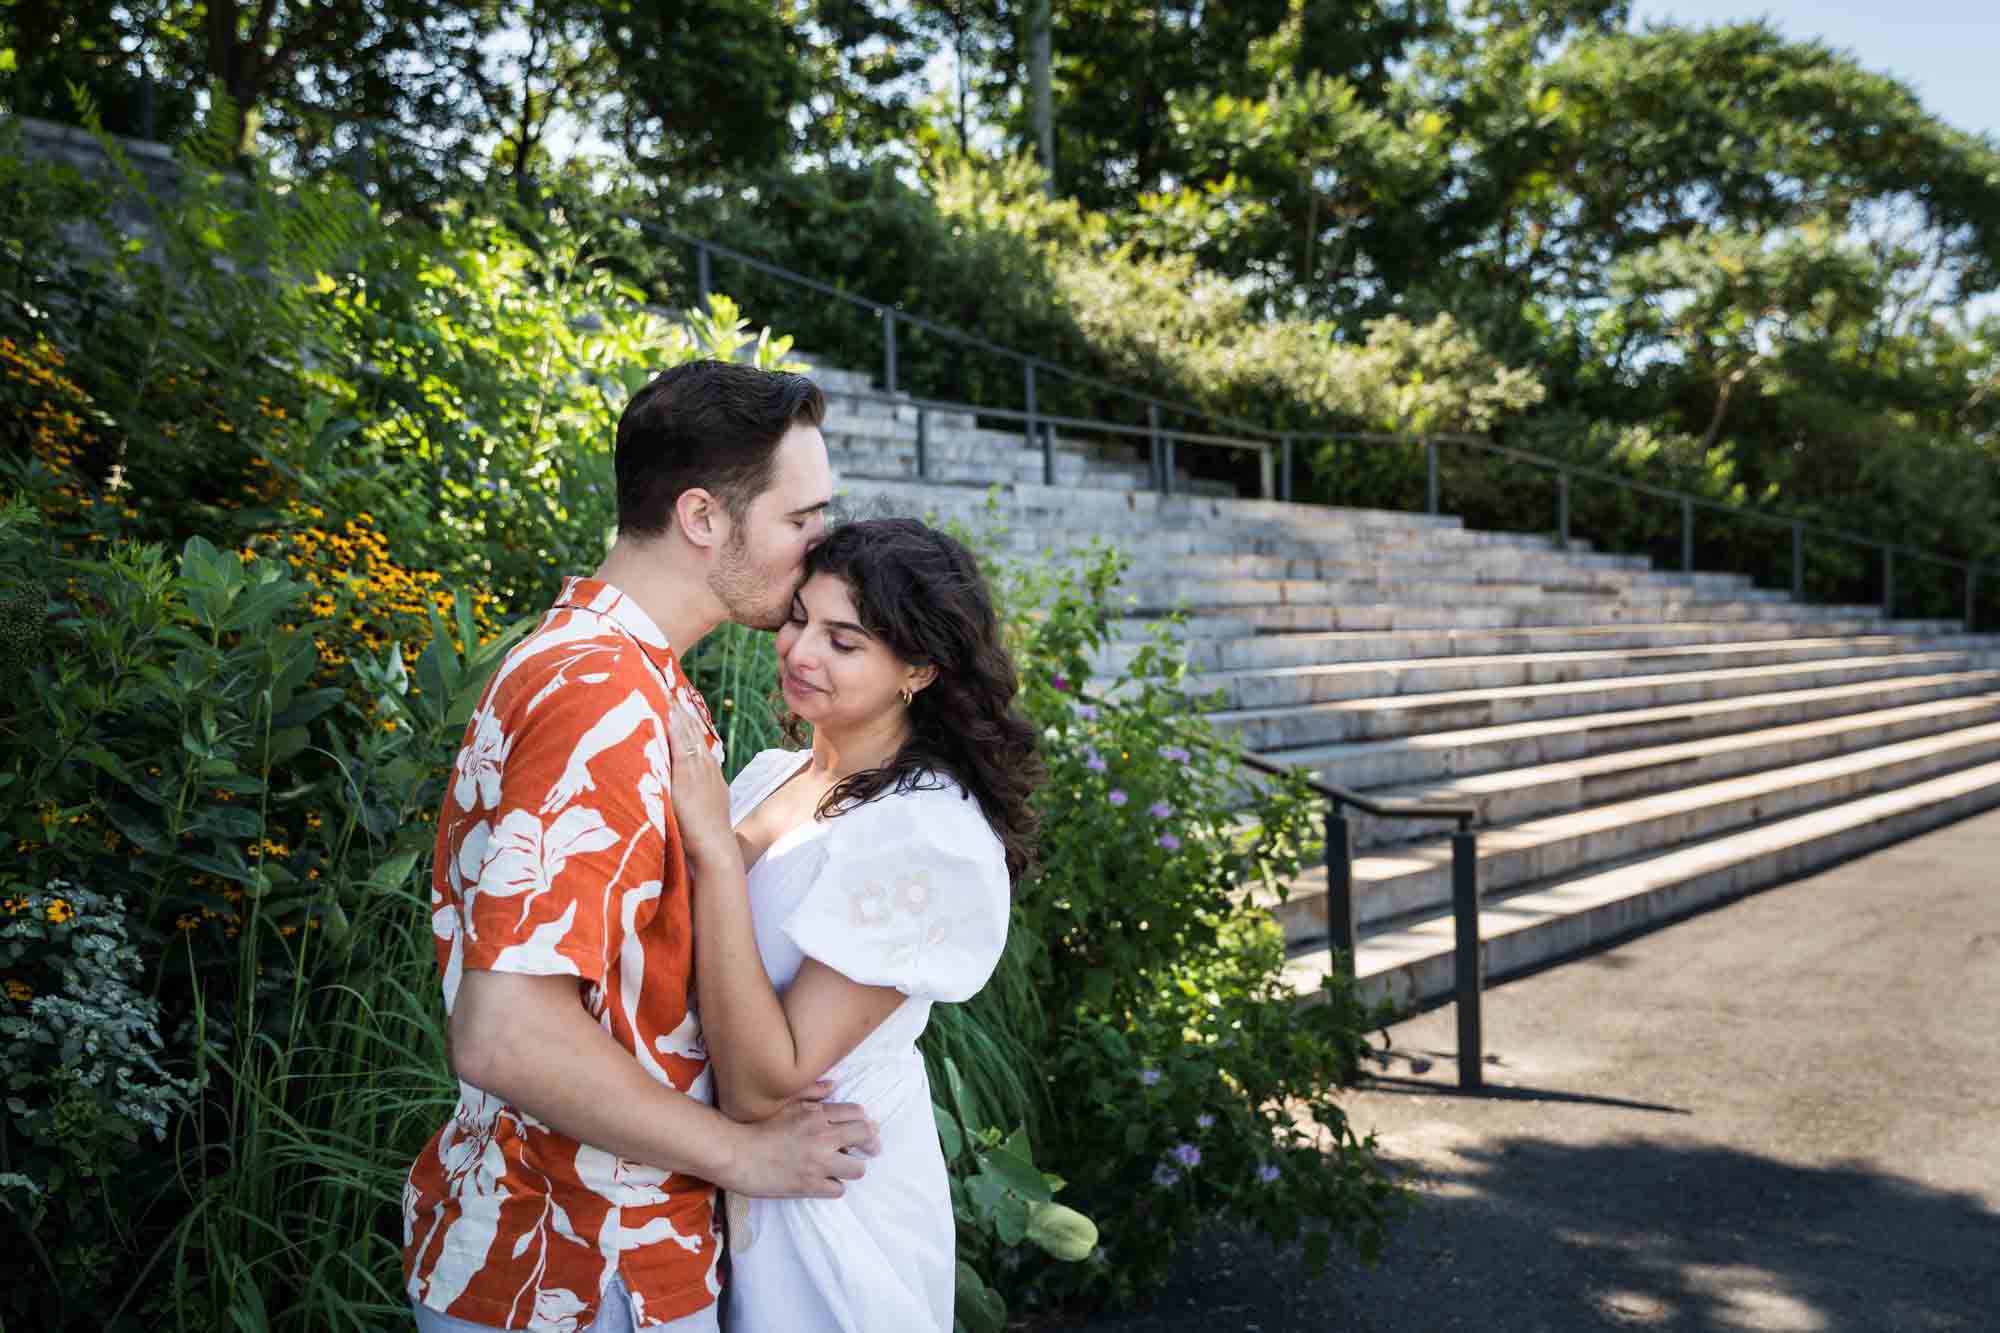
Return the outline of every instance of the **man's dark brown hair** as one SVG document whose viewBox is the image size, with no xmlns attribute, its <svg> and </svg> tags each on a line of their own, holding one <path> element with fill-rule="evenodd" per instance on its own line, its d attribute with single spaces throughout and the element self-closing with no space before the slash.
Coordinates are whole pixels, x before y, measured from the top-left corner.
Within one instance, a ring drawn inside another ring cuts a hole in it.
<svg viewBox="0 0 2000 1333">
<path fill-rule="evenodd" d="M 719 495 L 732 518 L 740 519 L 752 500 L 769 486 L 778 442 L 797 424 L 820 426 L 825 416 L 825 398 L 818 386 L 803 376 L 714 360 L 701 360 L 679 365 L 660 374 L 633 396 L 621 415 L 616 435 L 615 466 L 618 533 L 655 536 L 670 528 L 675 504 L 683 492 L 699 487 Z"/>
</svg>

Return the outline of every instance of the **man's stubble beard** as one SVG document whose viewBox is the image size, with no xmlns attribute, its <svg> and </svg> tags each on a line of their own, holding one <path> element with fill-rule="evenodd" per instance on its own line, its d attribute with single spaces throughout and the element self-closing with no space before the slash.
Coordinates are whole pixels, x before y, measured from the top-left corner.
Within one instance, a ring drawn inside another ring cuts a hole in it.
<svg viewBox="0 0 2000 1333">
<path fill-rule="evenodd" d="M 774 632 L 784 626 L 796 586 L 773 586 L 774 580 L 761 574 L 750 562 L 743 529 L 738 526 L 725 544 L 717 567 L 710 577 L 709 585 L 732 621 L 762 632 Z"/>
</svg>

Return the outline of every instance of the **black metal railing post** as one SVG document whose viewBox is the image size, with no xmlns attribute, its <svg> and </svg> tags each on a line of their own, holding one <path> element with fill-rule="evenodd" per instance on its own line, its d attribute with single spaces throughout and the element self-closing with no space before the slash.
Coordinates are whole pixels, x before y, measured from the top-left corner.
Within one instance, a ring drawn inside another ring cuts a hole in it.
<svg viewBox="0 0 2000 1333">
<path fill-rule="evenodd" d="M 1691 498 L 1682 498 L 1682 560 L 1683 572 L 1691 573 L 1694 569 L 1694 506 Z"/>
<path fill-rule="evenodd" d="M 1292 479 L 1294 446 L 1291 434 L 1285 434 L 1281 436 L 1280 461 L 1280 499 L 1289 503 L 1293 497 L 1293 484 Z"/>
<path fill-rule="evenodd" d="M 885 375 L 885 392 L 893 397 L 898 391 L 898 374 L 896 317 L 892 307 L 883 307 L 881 311 L 885 340 L 884 353 Z"/>
<path fill-rule="evenodd" d="M 1455 932 L 1455 1000 L 1458 1042 L 1459 1086 L 1473 1091 L 1483 1086 L 1483 1035 L 1481 1005 L 1483 982 L 1483 956 L 1480 943 L 1475 834 L 1463 819 L 1452 837 L 1452 879 Z"/>
<path fill-rule="evenodd" d="M 709 306 L 709 299 L 712 288 L 712 278 L 711 257 L 709 247 L 705 244 L 696 242 L 696 286 L 698 310 L 705 313 Z"/>
<path fill-rule="evenodd" d="M 1894 548 L 1884 543 L 1882 548 L 1883 564 L 1882 601 L 1884 620 L 1893 620 L 1894 592 Z"/>
<path fill-rule="evenodd" d="M 1804 523 L 1794 521 L 1792 525 L 1792 594 L 1794 602 L 1804 602 Z"/>
<path fill-rule="evenodd" d="M 1325 825 L 1325 857 L 1327 887 L 1324 910 L 1329 950 L 1337 969 L 1344 967 L 1346 977 L 1354 978 L 1358 931 L 1352 883 L 1352 847 L 1349 821 L 1339 801 L 1328 801 Z"/>
<path fill-rule="evenodd" d="M 1975 610 L 1975 599 L 1978 571 L 1977 565 L 1967 564 L 1966 569 L 1965 619 L 1964 629 L 1968 633 L 1974 632 Z"/>
<path fill-rule="evenodd" d="M 917 407 L 915 443 L 915 459 L 916 475 L 919 480 L 926 480 L 928 476 L 928 410 L 921 402 Z"/>
<path fill-rule="evenodd" d="M 1149 401 L 1147 405 L 1148 441 L 1149 466 L 1154 490 L 1164 492 L 1168 489 L 1162 465 L 1163 460 L 1159 407 L 1157 401 Z"/>
<path fill-rule="evenodd" d="M 1427 457 L 1427 494 L 1428 514 L 1435 516 L 1440 515 L 1441 509 L 1438 448 L 1435 439 L 1425 435 L 1424 440 Z"/>
<path fill-rule="evenodd" d="M 1558 549 L 1567 550 L 1570 544 L 1570 476 L 1567 469 L 1558 469 Z"/>
</svg>

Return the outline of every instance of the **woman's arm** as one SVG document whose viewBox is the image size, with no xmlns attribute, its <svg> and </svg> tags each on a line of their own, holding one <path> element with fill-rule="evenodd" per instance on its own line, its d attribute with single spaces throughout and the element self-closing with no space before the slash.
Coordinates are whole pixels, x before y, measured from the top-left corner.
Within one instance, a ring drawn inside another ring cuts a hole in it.
<svg viewBox="0 0 2000 1333">
<path fill-rule="evenodd" d="M 719 768 L 688 717 L 677 710 L 672 721 L 672 800 L 685 854 L 693 877 L 695 973 L 702 1025 L 721 1109 L 734 1120 L 753 1122 L 765 1119 L 809 1087 L 895 1011 L 906 997 L 892 987 L 862 985 L 808 957 L 781 1001 L 773 989 L 756 946 L 741 854 L 728 818 L 728 793 Z"/>
</svg>

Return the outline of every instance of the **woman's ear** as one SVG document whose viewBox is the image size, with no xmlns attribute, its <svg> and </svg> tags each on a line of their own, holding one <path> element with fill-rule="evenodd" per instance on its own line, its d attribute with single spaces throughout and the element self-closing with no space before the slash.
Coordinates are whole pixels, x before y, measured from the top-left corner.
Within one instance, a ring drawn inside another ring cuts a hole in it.
<svg viewBox="0 0 2000 1333">
<path fill-rule="evenodd" d="M 938 677 L 938 669 L 934 664 L 913 669 L 906 680 L 906 686 L 913 694 L 921 691 L 931 685 Z"/>
</svg>

